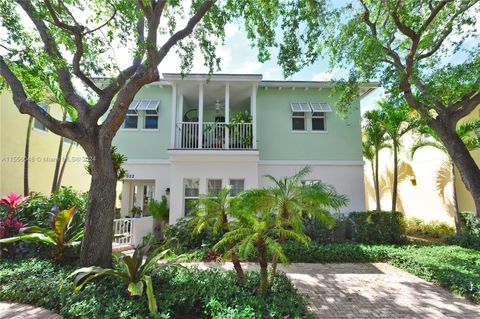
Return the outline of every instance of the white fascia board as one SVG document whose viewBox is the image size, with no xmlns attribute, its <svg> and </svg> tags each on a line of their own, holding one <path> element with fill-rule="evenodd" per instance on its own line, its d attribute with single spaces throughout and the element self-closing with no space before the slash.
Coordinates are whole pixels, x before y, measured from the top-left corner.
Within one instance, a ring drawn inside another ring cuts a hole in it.
<svg viewBox="0 0 480 319">
<path fill-rule="evenodd" d="M 170 163 L 170 161 L 166 159 L 130 159 L 124 164 L 129 165 L 135 165 L 139 164 L 152 165 L 169 165 Z"/>
<path fill-rule="evenodd" d="M 363 161 L 347 161 L 337 160 L 339 161 L 332 160 L 326 161 L 310 160 L 259 160 L 258 165 L 274 165 L 303 166 L 309 165 L 310 166 L 364 166 L 365 162 Z"/>
<path fill-rule="evenodd" d="M 227 82 L 229 81 L 236 82 L 234 81 L 255 82 L 259 82 L 263 79 L 261 74 L 214 74 L 210 75 L 206 74 L 188 74 L 183 77 L 180 73 L 163 73 L 162 75 L 164 80 L 172 82 L 179 81 L 223 81 Z"/>
</svg>

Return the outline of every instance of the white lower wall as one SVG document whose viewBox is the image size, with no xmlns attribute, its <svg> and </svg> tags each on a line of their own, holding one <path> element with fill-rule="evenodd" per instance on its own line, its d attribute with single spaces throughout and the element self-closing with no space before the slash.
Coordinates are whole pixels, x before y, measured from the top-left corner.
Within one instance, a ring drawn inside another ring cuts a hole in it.
<svg viewBox="0 0 480 319">
<path fill-rule="evenodd" d="M 258 173 L 259 183 L 259 187 L 264 187 L 271 186 L 271 182 L 263 176 L 268 174 L 277 178 L 287 176 L 292 176 L 308 164 L 312 169 L 311 174 L 304 179 L 311 180 L 320 180 L 335 187 L 338 192 L 347 196 L 349 200 L 349 204 L 338 212 L 343 213 L 347 213 L 353 211 L 361 211 L 365 210 L 365 198 L 364 183 L 363 162 L 310 162 L 304 161 L 300 162 L 290 161 L 260 161 Z"/>
<path fill-rule="evenodd" d="M 131 242 L 134 247 L 135 247 L 142 244 L 143 240 L 144 237 L 153 232 L 153 217 L 149 216 L 150 217 L 134 218 L 132 220 L 132 238 Z"/>
<path fill-rule="evenodd" d="M 291 176 L 307 165 L 311 166 L 313 172 L 305 179 L 314 180 L 320 180 L 325 183 L 333 185 L 338 192 L 345 195 L 349 198 L 349 204 L 339 212 L 365 211 L 364 170 L 362 161 L 353 161 L 349 162 L 335 161 L 328 162 L 318 161 L 261 161 L 258 157 L 258 152 L 249 152 L 243 151 L 238 153 L 219 151 L 197 153 L 172 151 L 169 161 L 147 162 L 130 162 L 125 165 L 130 176 L 124 181 L 122 193 L 122 206 L 121 210 L 122 216 L 128 215 L 133 197 L 131 184 L 138 181 L 155 181 L 155 198 L 160 199 L 162 195 L 166 195 L 166 188 L 170 189 L 169 199 L 170 213 L 169 223 L 174 224 L 178 219 L 183 217 L 184 207 L 184 179 L 191 179 L 195 178 L 200 180 L 200 193 L 207 194 L 207 179 L 223 179 L 223 185 L 227 185 L 230 179 L 245 179 L 245 189 L 272 186 L 264 176 L 268 174 L 276 177 Z"/>
</svg>

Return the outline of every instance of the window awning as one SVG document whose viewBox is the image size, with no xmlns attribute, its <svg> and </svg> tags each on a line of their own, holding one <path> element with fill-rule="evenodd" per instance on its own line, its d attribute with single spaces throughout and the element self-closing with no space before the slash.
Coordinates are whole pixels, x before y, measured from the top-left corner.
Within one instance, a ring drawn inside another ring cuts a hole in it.
<svg viewBox="0 0 480 319">
<path fill-rule="evenodd" d="M 291 104 L 291 108 L 292 112 L 311 112 L 311 109 L 308 102 L 292 102 Z"/>
<path fill-rule="evenodd" d="M 329 104 L 327 103 L 310 102 L 310 107 L 311 105 L 312 112 L 332 112 L 332 110 Z"/>
<path fill-rule="evenodd" d="M 128 109 L 130 111 L 154 111 L 158 112 L 158 109 L 160 102 L 159 100 L 133 100 Z"/>
</svg>

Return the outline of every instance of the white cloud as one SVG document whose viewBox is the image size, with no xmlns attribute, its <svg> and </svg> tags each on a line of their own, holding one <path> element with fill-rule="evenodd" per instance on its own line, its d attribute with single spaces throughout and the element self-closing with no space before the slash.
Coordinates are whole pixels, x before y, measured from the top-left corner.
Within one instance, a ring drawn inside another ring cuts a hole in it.
<svg viewBox="0 0 480 319">
<path fill-rule="evenodd" d="M 246 61 L 241 64 L 240 65 L 238 68 L 236 68 L 234 73 L 247 74 L 259 73 L 259 72 L 262 67 L 262 63 L 255 61 L 249 60 L 251 61 Z"/>
<path fill-rule="evenodd" d="M 314 81 L 329 81 L 331 80 L 333 76 L 333 72 L 331 71 L 323 71 L 325 72 L 321 72 L 315 75 L 313 78 Z"/>
</svg>

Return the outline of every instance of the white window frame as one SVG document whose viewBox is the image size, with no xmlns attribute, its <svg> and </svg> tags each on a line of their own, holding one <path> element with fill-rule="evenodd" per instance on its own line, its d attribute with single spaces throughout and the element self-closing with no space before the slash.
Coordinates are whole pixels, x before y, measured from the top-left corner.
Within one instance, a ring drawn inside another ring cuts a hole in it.
<svg viewBox="0 0 480 319">
<path fill-rule="evenodd" d="M 322 180 L 316 179 L 311 179 L 307 180 L 303 180 L 302 179 L 301 184 L 305 186 L 306 184 L 306 186 L 310 185 L 314 185 L 322 183 Z"/>
<path fill-rule="evenodd" d="M 186 211 L 186 204 L 187 200 L 198 200 L 199 196 L 186 196 L 186 189 L 187 181 L 196 181 L 198 186 L 198 194 L 200 194 L 200 178 L 184 178 L 183 181 L 183 216 L 186 217 L 190 217 L 192 216 L 187 216 Z"/>
<path fill-rule="evenodd" d="M 211 191 L 209 186 L 209 182 L 211 181 L 216 182 L 220 181 L 220 189 L 217 190 L 219 191 L 214 194 L 218 194 L 222 190 L 223 186 L 223 180 L 220 178 L 209 178 L 206 180 L 207 188 L 207 194 L 211 194 Z"/>
<path fill-rule="evenodd" d="M 145 110 L 143 116 L 144 114 L 143 121 L 143 130 L 147 130 L 152 131 L 159 130 L 159 115 L 158 111 L 154 110 Z M 157 127 L 155 128 L 148 128 L 146 127 L 147 117 L 156 117 L 157 119 Z M 152 112 L 153 113 L 148 113 L 148 112 Z"/>
<path fill-rule="evenodd" d="M 292 112 L 291 119 L 291 131 L 294 132 L 305 132 L 307 131 L 306 118 L 306 113 L 304 112 Z M 302 130 L 298 129 L 295 129 L 293 124 L 293 120 L 297 118 L 302 118 L 304 123 L 303 125 L 303 129 Z M 300 113 L 303 115 L 298 115 Z"/>
<path fill-rule="evenodd" d="M 231 178 L 233 179 L 229 179 L 229 184 L 231 187 L 230 194 L 232 197 L 237 195 L 245 190 L 245 179 L 237 178 Z M 243 186 L 241 191 L 238 191 L 238 193 L 234 195 L 233 196 L 232 192 L 234 189 L 233 190 L 233 186 L 232 182 L 235 181 L 242 181 L 242 186 Z"/>
<path fill-rule="evenodd" d="M 125 117 L 122 127 L 123 130 L 130 130 L 135 131 L 139 130 L 139 115 L 137 111 L 129 109 L 126 114 Z M 137 126 L 136 128 L 130 127 L 125 127 L 126 119 L 128 117 L 136 117 L 137 121 Z"/>
<path fill-rule="evenodd" d="M 311 131 L 315 133 L 325 133 L 327 132 L 327 128 L 326 113 L 324 112 L 314 112 L 312 113 L 311 122 Z M 313 123 L 314 119 L 323 119 L 323 126 L 324 126 L 323 130 L 314 129 Z"/>
</svg>

